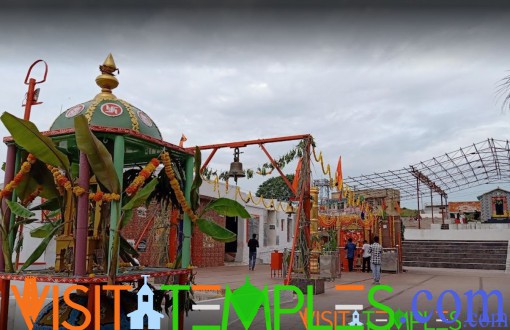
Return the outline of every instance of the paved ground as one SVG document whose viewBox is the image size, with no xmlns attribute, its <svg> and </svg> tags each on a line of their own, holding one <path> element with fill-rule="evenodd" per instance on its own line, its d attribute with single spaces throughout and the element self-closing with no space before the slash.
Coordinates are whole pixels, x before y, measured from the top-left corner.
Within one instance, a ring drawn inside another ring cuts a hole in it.
<svg viewBox="0 0 510 330">
<path fill-rule="evenodd" d="M 412 301 L 418 291 L 425 289 L 431 292 L 432 300 L 428 301 L 424 295 L 420 295 L 418 301 L 419 309 L 423 311 L 435 311 L 438 300 L 445 303 L 440 309 L 451 311 L 455 309 L 452 293 L 446 293 L 444 299 L 437 299 L 446 290 L 453 290 L 460 298 L 460 320 L 465 321 L 468 307 L 464 293 L 470 290 L 500 291 L 504 301 L 502 307 L 505 314 L 510 315 L 510 274 L 506 274 L 502 271 L 408 268 L 406 273 L 398 274 L 383 274 L 382 283 L 392 288 L 392 292 L 379 291 L 375 294 L 376 300 L 393 310 L 411 311 Z M 343 273 L 341 277 L 333 282 L 326 282 L 326 292 L 313 298 L 313 322 L 317 324 L 317 314 L 320 325 L 339 325 L 351 322 L 351 312 L 335 311 L 335 305 L 362 305 L 361 314 L 361 322 L 366 323 L 367 313 L 379 311 L 375 314 L 370 314 L 371 321 L 380 326 L 387 324 L 388 314 L 380 313 L 382 308 L 374 308 L 367 299 L 370 288 L 383 288 L 383 286 L 373 287 L 370 273 Z M 273 304 L 273 290 L 275 286 L 283 283 L 283 278 L 271 278 L 268 265 L 258 265 L 255 271 L 248 271 L 247 266 L 234 266 L 197 269 L 196 284 L 220 285 L 222 289 L 227 285 L 233 290 L 242 286 L 246 281 L 247 274 L 251 284 L 258 288 L 262 288 L 267 284 L 269 291 L 269 302 Z M 216 292 L 197 293 L 199 305 L 217 305 L 219 310 L 204 310 L 191 312 L 185 321 L 185 329 L 192 329 L 192 325 L 221 325 L 224 300 L 224 289 Z M 282 330 L 305 329 L 304 323 L 307 319 L 305 312 L 306 296 L 305 303 L 300 307 L 299 312 L 280 316 Z M 490 324 L 484 327 L 480 325 L 472 327 L 466 324 L 459 327 L 457 323 L 450 327 L 441 322 L 436 322 L 438 316 L 434 315 L 426 328 L 421 324 L 408 327 L 404 325 L 399 328 L 394 326 L 391 329 L 488 329 L 498 328 Z M 9 329 L 26 329 L 24 322 L 19 310 L 15 305 L 15 301 L 11 298 L 11 310 L 9 324 Z M 221 330 L 232 329 L 245 329 L 234 309 L 229 308 L 228 328 L 222 327 Z M 249 329 L 261 330 L 265 329 L 264 309 L 260 308 Z M 298 303 L 289 291 L 285 291 L 280 304 L 282 309 L 291 309 Z M 350 285 L 348 284 L 363 285 L 363 291 L 336 291 L 336 285 Z M 490 313 L 496 313 L 498 309 L 498 299 L 492 296 L 489 300 L 488 309 Z M 477 297 L 471 308 L 476 314 L 480 314 L 482 307 L 481 299 Z M 277 329 L 274 325 L 275 317 L 274 313 L 275 309 L 271 306 L 270 311 L 271 329 Z M 165 316 L 161 329 L 172 329 L 169 323 L 169 318 Z M 257 306 L 255 299 L 249 298 L 247 306 Z M 241 299 L 243 304 L 248 299 Z M 382 327 L 381 329 L 390 329 L 390 327 Z M 334 327 L 320 329 L 327 330 Z M 510 324 L 504 328 L 509 329 Z M 211 330 L 220 328 L 207 328 Z M 341 315 L 346 315 L 344 320 Z"/>
<path fill-rule="evenodd" d="M 435 311 L 439 300 L 444 303 L 439 308 L 450 312 L 457 309 L 461 310 L 458 322 L 449 326 L 437 321 L 439 315 L 435 314 L 427 325 L 427 329 L 493 329 L 498 327 L 490 324 L 471 326 L 467 324 L 460 325 L 460 321 L 464 321 L 467 315 L 468 303 L 465 293 L 471 290 L 500 291 L 504 301 L 502 308 L 506 314 L 510 316 L 510 275 L 501 271 L 407 268 L 407 272 L 400 274 L 383 274 L 381 282 L 393 288 L 392 292 L 379 291 L 375 294 L 376 300 L 395 311 L 399 308 L 404 311 L 411 311 L 413 298 L 419 290 L 429 290 L 433 296 L 429 302 L 423 293 L 418 298 L 418 308 L 423 311 Z M 336 324 L 340 325 L 351 322 L 351 312 L 335 312 L 335 305 L 362 305 L 361 322 L 366 323 L 367 313 L 374 312 L 370 317 L 375 324 L 381 326 L 387 324 L 388 314 L 381 313 L 380 308 L 372 307 L 367 298 L 369 290 L 373 287 L 370 274 L 358 273 L 343 273 L 341 278 L 333 282 L 326 282 L 326 293 L 314 297 L 314 316 L 319 318 L 319 325 L 332 325 L 336 319 Z M 209 268 L 197 269 L 196 284 L 220 284 L 223 289 L 227 283 L 233 289 L 241 287 L 249 274 L 250 283 L 259 288 L 267 284 L 271 291 L 276 284 L 282 284 L 282 278 L 271 278 L 268 265 L 261 265 L 253 272 L 248 271 L 246 266 Z M 194 311 L 186 320 L 186 329 L 191 329 L 191 325 L 221 325 L 222 311 Z M 287 329 L 304 329 L 305 307 L 304 305 L 297 314 L 281 315 L 281 327 Z M 265 321 L 262 307 L 249 329 L 265 329 Z M 229 329 L 245 329 L 231 307 L 229 321 Z M 337 291 L 335 286 L 347 284 L 364 285 L 364 291 Z M 220 292 L 214 299 L 198 302 L 202 305 L 223 305 L 223 299 Z M 482 314 L 482 300 L 478 297 L 473 300 L 472 310 L 476 314 Z M 498 311 L 498 298 L 490 297 L 488 306 L 490 314 Z M 289 309 L 296 305 L 297 300 L 290 301 L 290 297 L 286 296 L 281 308 Z M 459 296 L 459 305 L 455 309 L 454 293 L 444 293 L 444 299 L 438 299 L 445 290 L 451 290 Z M 399 329 L 425 329 L 424 325 L 416 323 L 413 327 L 404 325 Z M 274 308 L 271 308 L 272 325 L 274 326 Z M 343 321 L 341 313 L 347 314 Z M 509 324 L 503 328 L 510 328 Z M 377 289 L 384 288 L 378 285 Z M 318 318 L 314 318 L 315 324 Z"/>
</svg>

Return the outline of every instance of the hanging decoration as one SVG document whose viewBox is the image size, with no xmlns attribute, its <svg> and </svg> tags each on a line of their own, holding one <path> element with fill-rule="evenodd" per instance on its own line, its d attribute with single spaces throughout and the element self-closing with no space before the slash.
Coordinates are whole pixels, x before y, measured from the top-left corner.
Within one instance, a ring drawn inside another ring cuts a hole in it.
<svg viewBox="0 0 510 330">
<path fill-rule="evenodd" d="M 15 176 L 13 180 L 5 185 L 4 189 L 0 191 L 0 198 L 6 197 L 10 195 L 12 192 L 19 184 L 23 179 L 26 174 L 30 172 L 31 166 L 36 162 L 36 158 L 31 154 L 28 154 L 27 159 L 22 165 L 19 171 Z"/>
<path fill-rule="evenodd" d="M 125 191 L 128 196 L 131 196 L 136 193 L 141 186 L 143 186 L 144 182 L 150 177 L 160 163 L 158 159 L 154 158 L 140 171 L 140 172 L 136 178 L 133 181 L 126 189 Z"/>
<path fill-rule="evenodd" d="M 170 184 L 176 196 L 177 200 L 181 206 L 184 212 L 188 215 L 192 222 L 196 222 L 198 219 L 197 215 L 194 213 L 187 201 L 182 191 L 179 183 L 176 178 L 175 173 L 172 167 L 170 156 L 168 152 L 164 151 L 161 155 L 161 157 L 164 167 L 165 172 L 170 182 Z"/>
</svg>

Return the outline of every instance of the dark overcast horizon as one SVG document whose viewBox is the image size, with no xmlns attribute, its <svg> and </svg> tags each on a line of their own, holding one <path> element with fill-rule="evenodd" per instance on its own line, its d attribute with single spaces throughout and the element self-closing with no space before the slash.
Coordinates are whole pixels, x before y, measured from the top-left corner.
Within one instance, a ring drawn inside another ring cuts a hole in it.
<svg viewBox="0 0 510 330">
<path fill-rule="evenodd" d="M 498 85 L 510 70 L 510 50 L 507 35 L 510 30 L 510 7 L 502 1 L 340 1 L 296 2 L 291 5 L 286 2 L 224 1 L 220 2 L 190 1 L 173 2 L 168 6 L 155 1 L 126 1 L 122 6 L 114 2 L 60 2 L 7 1 L 0 4 L 0 110 L 22 115 L 21 103 L 26 90 L 23 80 L 30 64 L 40 57 L 49 64 L 48 81 L 40 86 L 43 105 L 34 106 L 32 120 L 45 131 L 61 111 L 94 97 L 98 90 L 94 80 L 106 55 L 111 52 L 120 70 L 120 85 L 113 93 L 149 113 L 156 122 L 166 140 L 177 144 L 182 133 L 188 137 L 187 146 L 277 136 L 311 133 L 333 169 L 338 157 L 342 156 L 344 177 L 404 167 L 488 138 L 507 140 L 510 119 L 497 96 Z M 246 168 L 255 168 L 267 161 L 259 150 L 252 148 L 241 156 Z M 490 187 L 483 186 L 451 195 L 449 201 L 472 199 Z M 229 150 L 215 156 L 212 167 L 226 170 L 233 156 Z M 284 154 L 293 144 L 269 146 L 274 155 Z M 240 185 L 254 191 L 263 178 L 243 181 Z M 316 179 L 322 175 L 316 163 L 313 174 Z M 2 145 L 0 160 L 5 161 L 5 149 Z M 284 172 L 294 172 L 292 164 Z M 2 126 L 1 134 L 8 135 Z"/>
</svg>

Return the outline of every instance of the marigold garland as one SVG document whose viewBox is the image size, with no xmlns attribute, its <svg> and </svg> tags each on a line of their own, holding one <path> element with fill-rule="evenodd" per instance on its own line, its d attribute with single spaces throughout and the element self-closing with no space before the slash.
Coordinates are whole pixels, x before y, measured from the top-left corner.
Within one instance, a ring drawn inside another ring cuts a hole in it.
<svg viewBox="0 0 510 330">
<path fill-rule="evenodd" d="M 24 205 L 27 205 L 31 203 L 35 198 L 39 196 L 39 195 L 43 189 L 44 188 L 40 185 L 39 184 L 34 192 L 33 192 L 22 201 L 23 206 Z"/>
<path fill-rule="evenodd" d="M 143 185 L 146 179 L 148 179 L 155 170 L 160 163 L 158 159 L 154 158 L 140 171 L 138 175 L 128 187 L 127 187 L 125 191 L 128 196 L 131 196 L 137 192 L 139 188 Z"/>
<path fill-rule="evenodd" d="M 187 201 L 180 187 L 178 180 L 176 179 L 174 171 L 172 167 L 169 153 L 165 151 L 161 156 L 162 162 L 164 166 L 165 172 L 169 180 L 171 186 L 174 192 L 175 192 L 176 198 L 183 210 L 190 218 L 194 222 L 198 220 L 198 216 L 194 213 Z"/>
<path fill-rule="evenodd" d="M 118 201 L 120 200 L 120 196 L 119 194 L 111 193 L 104 193 L 100 191 L 99 192 L 93 193 L 89 193 L 88 196 L 89 200 L 92 200 L 98 202 L 105 202 Z M 73 193 L 78 197 L 84 194 L 86 191 L 83 187 L 77 186 L 76 185 L 73 189 Z"/>
<path fill-rule="evenodd" d="M 52 172 L 54 179 L 55 182 L 58 186 L 63 188 L 67 190 L 71 190 L 72 188 L 72 184 L 67 177 L 63 175 L 61 171 L 57 168 L 47 164 L 47 168 Z"/>
<path fill-rule="evenodd" d="M 10 195 L 12 192 L 19 184 L 22 181 L 25 174 L 29 173 L 32 165 L 33 164 L 35 163 L 37 159 L 31 154 L 28 154 L 27 159 L 21 166 L 21 167 L 19 171 L 15 176 L 13 180 L 5 185 L 4 189 L 0 191 L 0 198 L 2 198 Z"/>
</svg>

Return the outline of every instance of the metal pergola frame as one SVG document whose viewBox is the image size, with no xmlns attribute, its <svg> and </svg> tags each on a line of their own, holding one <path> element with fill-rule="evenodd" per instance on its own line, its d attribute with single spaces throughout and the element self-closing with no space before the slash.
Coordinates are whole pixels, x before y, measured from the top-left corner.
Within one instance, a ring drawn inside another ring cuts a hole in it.
<svg viewBox="0 0 510 330">
<path fill-rule="evenodd" d="M 430 190 L 431 201 L 432 205 L 432 194 L 435 193 L 441 196 L 441 206 L 444 198 L 446 202 L 448 194 L 484 184 L 495 183 L 510 183 L 510 145 L 508 140 L 500 140 L 489 138 L 488 139 L 432 158 L 400 169 L 356 176 L 343 179 L 346 184 L 359 190 L 368 189 L 382 189 L 391 188 L 400 190 L 401 200 L 417 199 L 419 208 L 420 186 Z"/>
</svg>

